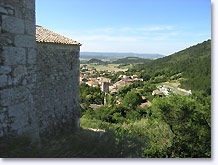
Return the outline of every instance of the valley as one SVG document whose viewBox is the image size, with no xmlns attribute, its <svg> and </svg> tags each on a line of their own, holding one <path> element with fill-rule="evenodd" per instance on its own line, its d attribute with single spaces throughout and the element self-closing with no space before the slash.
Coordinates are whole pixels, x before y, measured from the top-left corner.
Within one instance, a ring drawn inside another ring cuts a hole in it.
<svg viewBox="0 0 218 165">
<path fill-rule="evenodd" d="M 209 40 L 168 56 L 154 60 L 145 59 L 145 61 L 137 57 L 127 57 L 110 61 L 105 61 L 98 59 L 91 59 L 84 64 L 80 64 L 80 103 L 83 116 L 80 121 L 82 128 L 115 132 L 116 137 L 123 137 L 132 136 L 141 142 L 133 142 L 136 146 L 142 143 L 142 157 L 201 157 L 206 157 L 210 155 L 210 131 L 211 125 L 210 121 L 211 99 L 211 93 L 210 76 L 211 72 L 210 65 L 210 51 L 211 41 Z M 205 147 L 201 148 L 202 143 Z"/>
</svg>

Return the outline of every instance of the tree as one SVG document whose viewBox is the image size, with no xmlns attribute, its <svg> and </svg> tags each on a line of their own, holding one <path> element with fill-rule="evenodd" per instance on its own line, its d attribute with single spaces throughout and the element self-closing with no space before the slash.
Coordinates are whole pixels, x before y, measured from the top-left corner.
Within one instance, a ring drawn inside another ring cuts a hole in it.
<svg viewBox="0 0 218 165">
<path fill-rule="evenodd" d="M 211 153 L 211 127 L 209 122 L 210 120 L 210 108 L 209 104 L 202 104 L 201 101 L 197 101 L 190 96 L 174 95 L 172 96 L 154 99 L 152 106 L 152 116 L 156 118 L 157 117 L 161 117 L 162 120 L 168 124 L 171 130 L 175 136 L 174 137 L 172 145 L 168 150 L 170 157 L 210 157 Z M 210 99 L 207 99 L 206 103 L 210 102 Z"/>
<path fill-rule="evenodd" d="M 131 91 L 132 87 L 131 89 L 131 86 L 127 86 L 129 85 L 121 87 L 118 91 L 118 96 L 122 98 L 124 98 L 124 96 L 128 93 L 126 92 Z"/>
<path fill-rule="evenodd" d="M 138 105 L 142 103 L 142 101 L 143 101 L 141 96 L 135 91 L 134 90 L 127 92 L 127 93 L 124 98 L 123 100 L 123 104 L 133 109 L 135 109 Z"/>
</svg>

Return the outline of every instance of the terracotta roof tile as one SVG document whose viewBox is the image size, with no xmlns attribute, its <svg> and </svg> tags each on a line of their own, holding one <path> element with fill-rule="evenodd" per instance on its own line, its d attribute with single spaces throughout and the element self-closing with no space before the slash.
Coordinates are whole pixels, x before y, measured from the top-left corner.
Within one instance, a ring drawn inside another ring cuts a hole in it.
<svg viewBox="0 0 218 165">
<path fill-rule="evenodd" d="M 36 41 L 39 42 L 55 43 L 64 44 L 78 45 L 80 46 L 83 45 L 78 42 L 68 38 L 60 35 L 56 33 L 44 28 L 40 26 L 36 25 Z"/>
</svg>

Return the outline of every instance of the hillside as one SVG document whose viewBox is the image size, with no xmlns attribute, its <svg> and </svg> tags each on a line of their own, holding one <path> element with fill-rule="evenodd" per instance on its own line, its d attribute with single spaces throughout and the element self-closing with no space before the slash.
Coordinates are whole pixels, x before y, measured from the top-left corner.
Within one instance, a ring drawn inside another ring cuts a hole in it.
<svg viewBox="0 0 218 165">
<path fill-rule="evenodd" d="M 126 64 L 141 63 L 145 63 L 150 61 L 151 60 L 137 57 L 124 57 L 126 58 L 119 59 L 115 61 L 114 61 L 111 63 L 118 64 Z"/>
<path fill-rule="evenodd" d="M 96 63 L 100 65 L 103 64 L 103 65 L 107 63 L 106 62 L 102 62 L 104 61 L 97 59 L 93 58 L 86 62 L 88 64 Z"/>
<path fill-rule="evenodd" d="M 163 78 L 163 76 L 166 80 L 173 76 L 180 74 L 183 79 L 180 81 L 181 85 L 182 88 L 194 90 L 203 90 L 210 94 L 211 86 L 211 40 L 209 40 L 202 43 L 195 45 L 166 57 L 155 60 L 152 61 L 145 64 L 139 65 L 129 71 L 136 72 L 140 72 L 142 77 L 145 76 L 150 77 L 148 78 L 153 78 L 158 76 Z"/>
</svg>

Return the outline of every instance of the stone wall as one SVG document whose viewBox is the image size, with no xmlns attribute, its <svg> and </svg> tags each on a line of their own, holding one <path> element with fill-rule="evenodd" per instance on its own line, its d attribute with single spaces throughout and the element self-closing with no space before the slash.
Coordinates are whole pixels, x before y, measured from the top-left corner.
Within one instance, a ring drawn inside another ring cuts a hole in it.
<svg viewBox="0 0 218 165">
<path fill-rule="evenodd" d="M 37 53 L 36 59 L 37 63 L 36 68 L 36 79 L 37 83 L 33 91 L 33 97 L 35 102 L 35 106 L 37 110 L 37 116 L 38 116 L 40 132 L 44 132 L 45 128 L 46 132 L 58 130 L 58 127 L 66 123 L 68 124 L 79 125 L 80 112 L 79 101 L 79 53 L 80 47 L 77 45 L 67 45 L 51 43 L 37 43 L 36 47 Z"/>
<path fill-rule="evenodd" d="M 0 136 L 8 136 L 21 135 L 25 133 L 29 134 L 35 139 L 39 139 L 41 133 L 49 131 L 57 130 L 59 126 L 65 123 L 78 125 L 79 123 L 80 112 L 78 99 L 79 87 L 79 51 L 80 47 L 77 45 L 65 45 L 50 43 L 36 43 L 35 34 L 35 0 L 0 0 Z"/>
<path fill-rule="evenodd" d="M 32 84 L 36 81 L 35 77 L 35 73 L 33 67 L 35 64 L 35 44 L 36 46 L 35 37 L 35 0 L 0 0 L 0 136 L 4 135 L 8 135 L 23 134 L 25 131 L 33 135 L 33 137 L 38 137 L 38 126 L 37 121 L 35 115 L 35 110 L 33 104 L 33 97 L 31 93 Z"/>
</svg>

